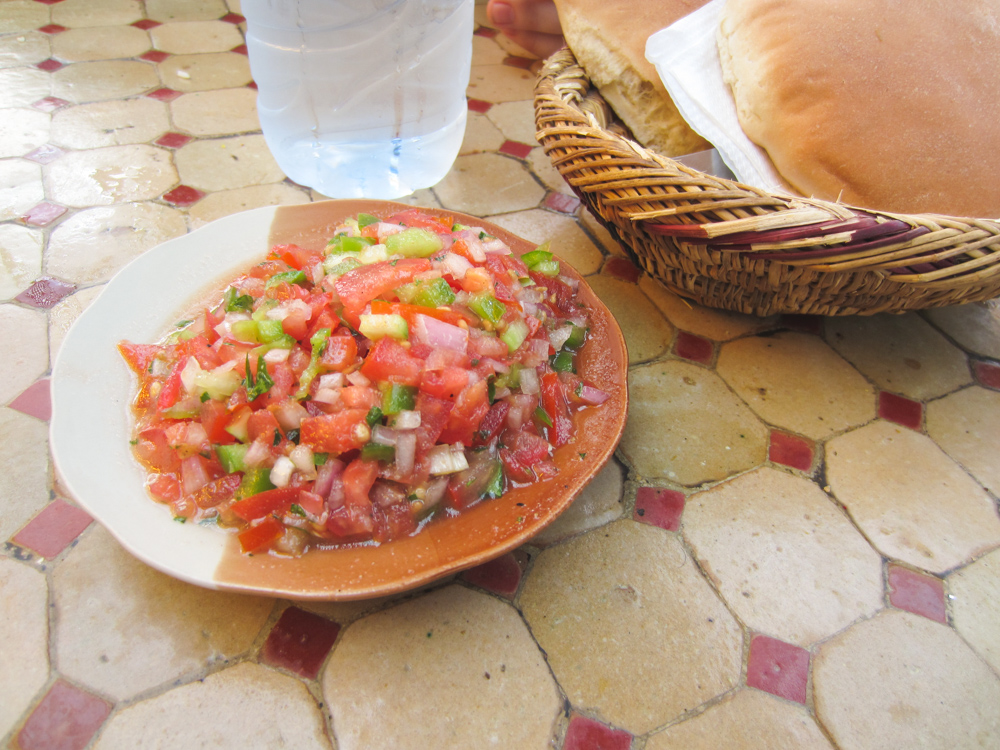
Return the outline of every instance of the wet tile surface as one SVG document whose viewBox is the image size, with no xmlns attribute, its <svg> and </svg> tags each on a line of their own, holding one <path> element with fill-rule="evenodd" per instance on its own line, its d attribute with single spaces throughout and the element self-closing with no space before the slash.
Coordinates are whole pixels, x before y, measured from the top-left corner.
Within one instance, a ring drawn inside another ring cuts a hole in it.
<svg viewBox="0 0 1000 750">
<path fill-rule="evenodd" d="M 668 291 L 636 265 L 573 192 L 535 139 L 532 95 L 539 62 L 487 25 L 484 2 L 477 2 L 467 127 L 460 157 L 442 182 L 401 200 L 484 216 L 553 251 L 587 277 L 622 326 L 630 357 L 628 425 L 615 455 L 559 519 L 526 544 L 488 563 L 403 595 L 348 602 L 287 602 L 212 592 L 166 577 L 133 558 L 77 505 L 54 471 L 48 448 L 48 377 L 67 330 L 119 269 L 154 246 L 217 219 L 260 206 L 309 202 L 323 197 L 285 178 L 261 137 L 238 0 L 6 0 L 0 4 L 0 600 L 4 602 L 0 655 L 0 745 L 13 748 L 258 747 L 621 750 L 1000 748 L 1000 431 L 1000 303 L 993 301 L 895 316 L 848 318 L 788 315 L 759 318 L 701 307 Z"/>
</svg>

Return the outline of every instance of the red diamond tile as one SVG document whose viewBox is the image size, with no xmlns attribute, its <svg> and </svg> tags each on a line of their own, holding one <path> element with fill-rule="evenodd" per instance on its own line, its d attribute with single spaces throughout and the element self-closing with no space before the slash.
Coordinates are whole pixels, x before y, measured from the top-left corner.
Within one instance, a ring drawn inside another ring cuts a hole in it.
<svg viewBox="0 0 1000 750">
<path fill-rule="evenodd" d="M 47 226 L 64 214 L 68 208 L 47 202 L 42 202 L 30 209 L 26 214 L 22 216 L 22 220 L 28 224 L 41 227 Z"/>
<path fill-rule="evenodd" d="M 25 158 L 40 164 L 48 164 L 64 155 L 64 151 L 58 147 L 50 144 L 46 144 L 37 148 L 25 155 Z"/>
<path fill-rule="evenodd" d="M 63 1 L 64 0 L 34 0 L 37 2 L 43 4 L 49 5 L 53 5 Z"/>
<path fill-rule="evenodd" d="M 468 109 L 471 111 L 482 114 L 486 113 L 493 105 L 492 103 L 482 100 L 468 98 L 467 101 Z"/>
<path fill-rule="evenodd" d="M 462 578 L 466 581 L 496 594 L 510 598 L 516 593 L 521 578 L 522 570 L 512 554 L 508 554 L 471 569 L 462 574 Z"/>
<path fill-rule="evenodd" d="M 920 615 L 941 623 L 946 623 L 947 617 L 943 581 L 938 578 L 920 573 L 898 565 L 890 565 L 888 572 L 889 600 L 892 606 Z"/>
<path fill-rule="evenodd" d="M 653 525 L 671 531 L 675 531 L 679 529 L 685 502 L 685 495 L 680 491 L 650 487 L 640 487 L 637 491 L 635 509 L 633 517 L 636 521 Z"/>
<path fill-rule="evenodd" d="M 977 362 L 974 366 L 975 377 L 980 384 L 991 389 L 1000 390 L 1000 365 L 992 362 Z"/>
<path fill-rule="evenodd" d="M 83 510 L 66 502 L 60 498 L 56 498 L 12 538 L 19 546 L 29 548 L 48 560 L 55 558 L 75 540 L 92 522 L 92 518 Z"/>
<path fill-rule="evenodd" d="M 334 622 L 295 607 L 290 607 L 284 611 L 266 639 L 261 652 L 262 660 L 268 664 L 285 669 L 308 679 L 315 679 L 339 632 L 340 626 Z"/>
<path fill-rule="evenodd" d="M 41 378 L 23 391 L 13 400 L 9 403 L 8 407 L 47 422 L 51 416 L 51 406 L 50 383 L 48 378 Z"/>
<path fill-rule="evenodd" d="M 163 199 L 174 205 L 182 207 L 190 206 L 199 201 L 205 194 L 203 192 L 185 185 L 181 185 L 168 192 L 163 195 Z"/>
<path fill-rule="evenodd" d="M 49 277 L 42 277 L 37 280 L 27 289 L 19 294 L 15 299 L 20 302 L 41 309 L 49 309 L 57 304 L 76 289 L 76 285 Z"/>
<path fill-rule="evenodd" d="M 151 50 L 140 55 L 140 59 L 158 64 L 164 61 L 170 57 L 170 53 L 158 50 Z"/>
<path fill-rule="evenodd" d="M 62 68 L 64 65 L 58 61 L 52 58 L 50 58 L 39 63 L 37 63 L 35 67 L 47 72 L 53 72 Z"/>
<path fill-rule="evenodd" d="M 516 56 L 508 56 L 503 60 L 503 64 L 508 66 L 528 70 L 535 62 L 533 59 Z"/>
<path fill-rule="evenodd" d="M 235 12 L 232 12 L 224 16 L 219 19 L 221 21 L 230 23 L 236 25 L 240 24 L 246 21 L 245 17 Z"/>
<path fill-rule="evenodd" d="M 179 148 L 190 142 L 194 138 L 184 134 L 174 132 L 170 132 L 165 134 L 155 141 L 156 144 L 167 148 Z"/>
<path fill-rule="evenodd" d="M 902 396 L 883 391 L 879 393 L 878 404 L 878 416 L 911 429 L 918 430 L 922 427 L 922 403 Z"/>
<path fill-rule="evenodd" d="M 54 683 L 40 703 L 34 710 L 17 736 L 17 742 L 21 750 L 80 750 L 88 745 L 111 711 L 111 705 L 100 698 L 59 679 Z"/>
<path fill-rule="evenodd" d="M 530 153 L 532 149 L 531 145 L 510 140 L 506 140 L 498 150 L 502 153 L 522 159 L 526 158 Z"/>
<path fill-rule="evenodd" d="M 714 352 L 714 346 L 711 341 L 684 331 L 679 331 L 674 350 L 676 355 L 685 359 L 703 364 L 707 364 L 711 362 Z"/>
<path fill-rule="evenodd" d="M 181 92 L 167 88 L 160 88 L 146 95 L 149 97 L 164 102 L 170 102 L 182 95 L 182 92 Z"/>
<path fill-rule="evenodd" d="M 578 715 L 573 715 L 569 724 L 563 746 L 563 750 L 629 750 L 633 736 L 626 731 L 613 729 L 597 721 Z"/>
<path fill-rule="evenodd" d="M 163 25 L 160 22 L 150 19 L 143 19 L 130 24 L 138 29 L 147 30 Z"/>
<path fill-rule="evenodd" d="M 38 28 L 38 31 L 45 34 L 52 35 L 58 34 L 67 30 L 67 28 L 63 26 L 56 24 L 50 24 Z"/>
<path fill-rule="evenodd" d="M 823 329 L 823 317 L 814 315 L 785 314 L 781 318 L 781 324 L 790 329 L 806 333 L 821 334 Z"/>
<path fill-rule="evenodd" d="M 243 55 L 248 55 L 248 50 L 246 44 L 241 44 L 231 49 L 232 52 L 237 53 Z"/>
<path fill-rule="evenodd" d="M 44 112 L 51 112 L 69 105 L 70 102 L 53 96 L 49 96 L 37 101 L 32 104 L 33 107 Z"/>
<path fill-rule="evenodd" d="M 810 655 L 807 650 L 763 635 L 754 635 L 751 640 L 747 671 L 747 685 L 789 700 L 805 704 Z"/>
<path fill-rule="evenodd" d="M 555 192 L 551 192 L 546 197 L 543 203 L 544 207 L 564 214 L 571 215 L 575 213 L 581 204 L 580 200 L 575 196 Z"/>
<path fill-rule="evenodd" d="M 812 442 L 798 436 L 778 431 L 772 431 L 769 440 L 768 456 L 771 461 L 795 469 L 806 472 L 812 468 L 815 448 Z"/>
<path fill-rule="evenodd" d="M 606 260 L 602 269 L 602 274 L 623 280 L 632 283 L 637 283 L 643 271 L 628 259 L 618 256 L 613 256 Z"/>
<path fill-rule="evenodd" d="M 253 89 L 254 91 L 258 90 L 258 86 L 255 81 L 251 81 L 251 82 L 247 84 L 247 88 Z"/>
<path fill-rule="evenodd" d="M 490 27 L 480 26 L 474 31 L 474 35 L 489 38 L 494 38 L 498 33 L 497 29 L 488 28 Z"/>
</svg>

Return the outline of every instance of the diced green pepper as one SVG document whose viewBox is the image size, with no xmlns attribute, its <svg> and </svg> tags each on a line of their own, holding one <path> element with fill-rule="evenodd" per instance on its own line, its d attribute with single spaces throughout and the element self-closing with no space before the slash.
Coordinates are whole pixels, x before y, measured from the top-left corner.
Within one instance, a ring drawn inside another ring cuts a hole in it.
<svg viewBox="0 0 1000 750">
<path fill-rule="evenodd" d="M 257 322 L 258 334 L 258 339 L 263 343 L 271 343 L 277 340 L 281 337 L 285 335 L 282 324 L 280 320 L 274 320 L 266 319 Z"/>
<path fill-rule="evenodd" d="M 559 263 L 548 249 L 550 243 L 545 243 L 532 251 L 528 252 L 521 256 L 521 259 L 529 269 L 550 277 L 556 277 L 559 273 Z"/>
<path fill-rule="evenodd" d="M 283 282 L 291 284 L 304 285 L 308 282 L 304 271 L 300 270 L 294 270 L 285 272 L 277 273 L 267 280 L 264 288 L 271 288 Z"/>
<path fill-rule="evenodd" d="M 385 244 L 389 253 L 406 257 L 429 257 L 443 248 L 443 242 L 440 236 L 423 228 L 410 227 L 385 238 Z"/>
<path fill-rule="evenodd" d="M 579 348 L 585 341 L 587 332 L 586 328 L 572 324 L 572 331 L 568 339 L 564 343 L 564 348 L 575 349 Z"/>
<path fill-rule="evenodd" d="M 500 337 L 508 346 L 511 353 L 517 350 L 528 336 L 528 325 L 523 321 L 518 319 L 511 322 L 501 334 Z"/>
<path fill-rule="evenodd" d="M 394 383 L 383 386 L 383 395 L 381 409 L 383 415 L 392 415 L 397 414 L 402 411 L 413 410 L 415 406 L 416 387 L 403 385 Z"/>
<path fill-rule="evenodd" d="M 232 444 L 230 445 L 216 445 L 215 450 L 223 469 L 226 473 L 243 472 L 247 469 L 244 464 L 244 459 L 249 446 L 241 444 Z"/>
<path fill-rule="evenodd" d="M 242 412 L 241 416 L 231 422 L 225 427 L 226 431 L 242 443 L 246 443 L 249 439 L 248 430 L 248 422 L 252 411 L 248 409 Z"/>
<path fill-rule="evenodd" d="M 270 473 L 269 469 L 262 467 L 256 467 L 247 470 L 243 477 L 240 487 L 236 491 L 235 496 L 237 500 L 246 498 L 274 488 L 273 484 L 270 480 Z"/>
<path fill-rule="evenodd" d="M 550 417 L 546 411 L 540 406 L 535 408 L 534 414 L 535 418 L 543 424 L 548 427 L 552 427 L 553 423 Z"/>
<path fill-rule="evenodd" d="M 356 253 L 360 252 L 367 247 L 376 244 L 375 238 L 356 236 L 338 235 L 329 242 L 326 249 L 329 254 Z"/>
<path fill-rule="evenodd" d="M 374 460 L 388 462 L 394 460 L 395 454 L 395 447 L 391 445 L 384 445 L 372 442 L 370 442 L 362 447 L 360 456 L 362 460 Z"/>
<path fill-rule="evenodd" d="M 495 325 L 501 320 L 506 312 L 506 305 L 494 297 L 486 292 L 482 292 L 471 297 L 468 303 L 469 307 L 481 318 L 490 322 Z"/>
<path fill-rule="evenodd" d="M 369 427 L 372 427 L 377 424 L 380 423 L 384 415 L 381 408 L 377 406 L 372 406 L 366 416 L 366 422 Z"/>
<path fill-rule="evenodd" d="M 520 381 L 519 374 L 523 366 L 518 362 L 511 362 L 510 369 L 507 373 L 500 374 L 496 379 L 495 383 L 496 387 L 501 388 L 505 387 L 513 389 L 520 387 Z"/>
<path fill-rule="evenodd" d="M 455 294 L 450 285 L 441 277 L 429 280 L 418 280 L 398 288 L 394 291 L 400 299 L 406 303 L 435 308 L 452 304 L 455 299 Z"/>
<path fill-rule="evenodd" d="M 260 343 L 258 321 L 252 320 L 237 320 L 232 323 L 231 327 L 231 331 L 234 338 L 240 341 L 251 343 Z"/>
<path fill-rule="evenodd" d="M 294 397 L 298 400 L 304 399 L 308 396 L 311 383 L 320 372 L 320 359 L 331 334 L 331 328 L 321 328 L 310 337 L 311 355 L 310 361 L 300 377 L 300 386 Z"/>
<path fill-rule="evenodd" d="M 528 252 L 522 255 L 521 259 L 528 268 L 532 268 L 540 262 L 553 259 L 553 254 L 545 249 L 545 244 L 536 249 Z"/>
<path fill-rule="evenodd" d="M 575 372 L 573 353 L 568 350 L 561 350 L 554 355 L 550 360 L 552 369 L 557 372 Z"/>
<path fill-rule="evenodd" d="M 388 336 L 397 340 L 407 340 L 409 331 L 406 321 L 400 314 L 362 314 L 360 317 L 359 332 L 371 340 L 376 340 Z"/>
<path fill-rule="evenodd" d="M 365 213 L 360 213 L 357 218 L 359 228 L 363 228 L 372 224 L 375 224 L 380 222 L 379 218 L 373 215 Z"/>
<path fill-rule="evenodd" d="M 491 472 L 489 481 L 484 491 L 485 498 L 499 498 L 503 493 L 505 481 L 503 465 L 498 459 L 495 464 Z"/>
<path fill-rule="evenodd" d="M 361 266 L 361 262 L 354 257 L 349 256 L 345 257 L 330 256 L 323 262 L 324 271 L 328 276 L 339 277 Z"/>
<path fill-rule="evenodd" d="M 229 287 L 225 293 L 223 303 L 226 312 L 244 311 L 248 312 L 252 310 L 254 301 L 253 297 L 249 295 L 240 295 L 235 287 Z"/>
</svg>

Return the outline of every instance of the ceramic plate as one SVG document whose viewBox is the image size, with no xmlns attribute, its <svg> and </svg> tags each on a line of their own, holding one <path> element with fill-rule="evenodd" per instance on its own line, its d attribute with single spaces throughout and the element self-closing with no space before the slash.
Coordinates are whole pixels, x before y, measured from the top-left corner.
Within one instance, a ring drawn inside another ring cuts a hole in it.
<svg viewBox="0 0 1000 750">
<path fill-rule="evenodd" d="M 299 559 L 241 555 L 235 535 L 218 529 L 174 522 L 167 506 L 153 502 L 144 489 L 144 471 L 132 457 L 129 442 L 133 425 L 129 405 L 135 389 L 135 380 L 115 348 L 120 340 L 149 343 L 159 340 L 186 311 L 264 256 L 273 242 L 290 239 L 320 248 L 341 219 L 364 211 L 384 217 L 410 206 L 378 201 L 330 201 L 291 207 L 266 207 L 226 217 L 148 251 L 117 274 L 71 328 L 58 355 L 52 378 L 51 444 L 58 474 L 75 499 L 135 556 L 171 576 L 209 588 L 299 599 L 358 599 L 400 592 L 482 563 L 518 547 L 556 518 L 612 455 L 624 427 L 627 405 L 627 356 L 622 333 L 607 309 L 584 283 L 579 296 L 592 312 L 592 332 L 577 361 L 580 374 L 611 395 L 606 403 L 578 414 L 576 441 L 556 451 L 557 477 L 479 504 L 455 518 L 432 524 L 416 535 L 386 544 L 311 551 Z M 486 221 L 452 212 L 423 209 L 483 228 L 506 241 L 518 255 L 534 245 Z M 564 273 L 576 275 L 564 262 Z"/>
</svg>

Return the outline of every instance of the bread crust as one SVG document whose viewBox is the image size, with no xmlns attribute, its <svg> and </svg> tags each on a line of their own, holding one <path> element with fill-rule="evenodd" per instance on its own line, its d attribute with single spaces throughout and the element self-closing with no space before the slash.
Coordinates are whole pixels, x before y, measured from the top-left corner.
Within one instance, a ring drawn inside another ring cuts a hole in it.
<svg viewBox="0 0 1000 750">
<path fill-rule="evenodd" d="M 681 116 L 661 81 L 655 67 L 644 58 L 647 38 L 705 4 L 709 0 L 642 0 L 638 2 L 617 2 L 613 0 L 556 0 L 561 25 L 569 47 L 603 97 L 642 144 L 666 156 L 677 156 L 711 148 L 710 144 L 690 128 Z"/>
<path fill-rule="evenodd" d="M 1000 0 L 838 0 L 727 0 L 717 38 L 725 81 L 732 87 L 741 125 L 749 138 L 766 150 L 778 171 L 802 194 L 891 212 L 933 213 L 990 218 L 1000 217 L 1000 98 Z"/>
</svg>

